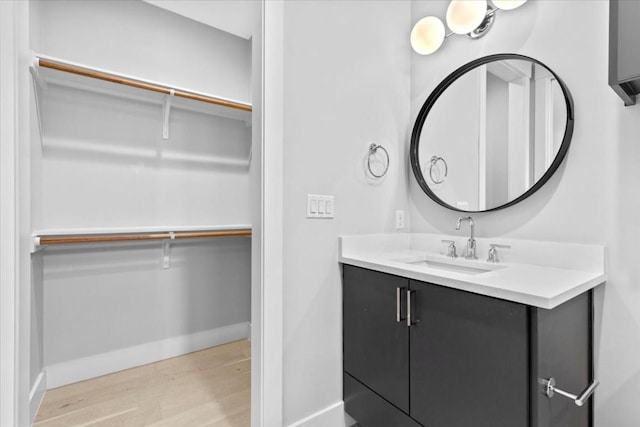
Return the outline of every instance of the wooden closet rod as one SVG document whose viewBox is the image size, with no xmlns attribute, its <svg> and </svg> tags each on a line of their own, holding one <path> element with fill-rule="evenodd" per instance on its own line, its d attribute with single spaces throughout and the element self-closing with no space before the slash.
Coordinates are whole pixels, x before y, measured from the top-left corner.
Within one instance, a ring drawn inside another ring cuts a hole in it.
<svg viewBox="0 0 640 427">
<path fill-rule="evenodd" d="M 167 232 L 155 233 L 112 234 L 96 235 L 53 236 L 40 236 L 36 238 L 39 245 L 74 244 L 81 243 L 116 242 L 133 241 L 162 240 L 192 238 L 209 238 L 222 237 L 249 236 L 253 235 L 251 229 L 237 229 L 235 230 L 209 231 Z"/>
<path fill-rule="evenodd" d="M 64 63 L 41 58 L 37 58 L 39 66 L 101 80 L 147 90 L 161 93 L 169 95 L 173 90 L 173 95 L 193 100 L 251 112 L 252 106 L 227 100 L 195 93 L 172 88 L 116 75 Z"/>
</svg>

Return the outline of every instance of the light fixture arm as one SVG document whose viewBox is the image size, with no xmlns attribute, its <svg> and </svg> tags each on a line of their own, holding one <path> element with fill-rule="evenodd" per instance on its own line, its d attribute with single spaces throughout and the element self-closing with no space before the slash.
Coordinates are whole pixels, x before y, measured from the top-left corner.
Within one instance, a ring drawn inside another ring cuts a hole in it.
<svg viewBox="0 0 640 427">
<path fill-rule="evenodd" d="M 483 37 L 491 28 L 496 18 L 498 10 L 512 10 L 523 5 L 528 0 L 492 0 L 492 5 L 486 0 L 451 0 L 447 12 L 446 20 L 450 31 L 446 33 L 443 21 L 434 16 L 428 16 L 418 21 L 413 27 L 410 38 L 413 49 L 419 54 L 426 55 L 436 52 L 441 46 L 445 39 L 455 34 L 465 35 L 469 38 L 476 39 Z"/>
<path fill-rule="evenodd" d="M 470 32 L 466 34 L 467 37 L 473 39 L 477 39 L 482 37 L 487 34 L 493 25 L 496 17 L 496 14 L 499 9 L 487 4 L 487 11 L 483 20 L 477 28 Z"/>
</svg>

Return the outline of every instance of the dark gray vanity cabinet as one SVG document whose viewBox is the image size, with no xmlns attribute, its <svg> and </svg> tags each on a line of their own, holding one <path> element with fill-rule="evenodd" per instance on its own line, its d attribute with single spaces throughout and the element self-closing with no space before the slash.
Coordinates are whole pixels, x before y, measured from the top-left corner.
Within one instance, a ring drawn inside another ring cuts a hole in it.
<svg viewBox="0 0 640 427">
<path fill-rule="evenodd" d="M 528 378 L 527 306 L 448 288 L 410 280 L 410 289 L 415 292 L 415 325 L 410 327 L 411 388 L 411 416 L 425 426 L 472 426 L 476 427 L 517 426 L 527 418 L 528 404 Z"/>
<path fill-rule="evenodd" d="M 363 269 L 346 268 L 344 272 L 345 276 L 344 297 L 344 370 L 374 390 L 382 397 L 403 411 L 409 413 L 409 330 L 404 323 L 394 321 L 398 289 L 407 289 L 408 283 L 407 279 Z M 363 286 L 367 291 L 363 293 Z"/>
<path fill-rule="evenodd" d="M 546 310 L 356 267 L 343 265 L 344 393 L 345 409 L 363 427 L 589 427 L 591 422 L 591 402 L 581 408 L 562 396 L 546 397 L 540 379 L 554 377 L 558 387 L 574 392 L 582 390 L 592 378 L 591 293 L 586 293 L 552 310 Z"/>
<path fill-rule="evenodd" d="M 640 49 L 638 49 L 638 40 L 640 40 L 640 2 L 624 0 L 610 0 L 609 21 L 609 84 L 620 97 L 626 106 L 636 104 L 636 97 L 640 92 Z"/>
<path fill-rule="evenodd" d="M 343 288 L 343 334 L 344 398 L 348 413 L 363 426 L 408 427 L 420 426 L 409 417 L 409 329 L 406 323 L 406 293 L 409 283 L 408 279 L 344 265 Z"/>
</svg>

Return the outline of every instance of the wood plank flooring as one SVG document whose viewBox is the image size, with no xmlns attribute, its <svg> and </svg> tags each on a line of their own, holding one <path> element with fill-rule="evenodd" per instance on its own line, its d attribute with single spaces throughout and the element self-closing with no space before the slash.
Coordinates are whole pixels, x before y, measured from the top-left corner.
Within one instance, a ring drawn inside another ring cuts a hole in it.
<svg viewBox="0 0 640 427">
<path fill-rule="evenodd" d="M 82 426 L 103 426 L 246 427 L 250 427 L 250 341 L 242 340 L 201 351 L 65 386 L 47 391 L 34 422 L 35 427 Z"/>
</svg>

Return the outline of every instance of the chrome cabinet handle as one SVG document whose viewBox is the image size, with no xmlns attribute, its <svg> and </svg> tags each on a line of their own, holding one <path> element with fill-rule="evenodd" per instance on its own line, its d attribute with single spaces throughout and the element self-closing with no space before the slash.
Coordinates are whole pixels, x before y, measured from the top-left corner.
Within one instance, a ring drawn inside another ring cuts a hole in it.
<svg viewBox="0 0 640 427">
<path fill-rule="evenodd" d="M 545 386 L 545 393 L 547 397 L 551 398 L 556 393 L 563 396 L 573 400 L 577 406 L 583 406 L 593 393 L 598 386 L 600 382 L 595 378 L 590 385 L 581 393 L 577 396 L 571 393 L 562 390 L 556 387 L 555 379 L 552 377 L 550 378 L 541 380 L 541 384 Z"/>
<path fill-rule="evenodd" d="M 411 297 L 416 291 L 411 290 L 407 290 L 407 315 L 406 319 L 407 323 L 407 326 L 410 327 L 416 324 L 412 319 L 411 302 Z"/>
<path fill-rule="evenodd" d="M 402 317 L 401 310 L 401 304 L 402 292 L 406 290 L 408 288 L 402 287 L 397 287 L 396 290 L 396 320 L 398 323 L 405 320 L 406 319 Z"/>
</svg>

